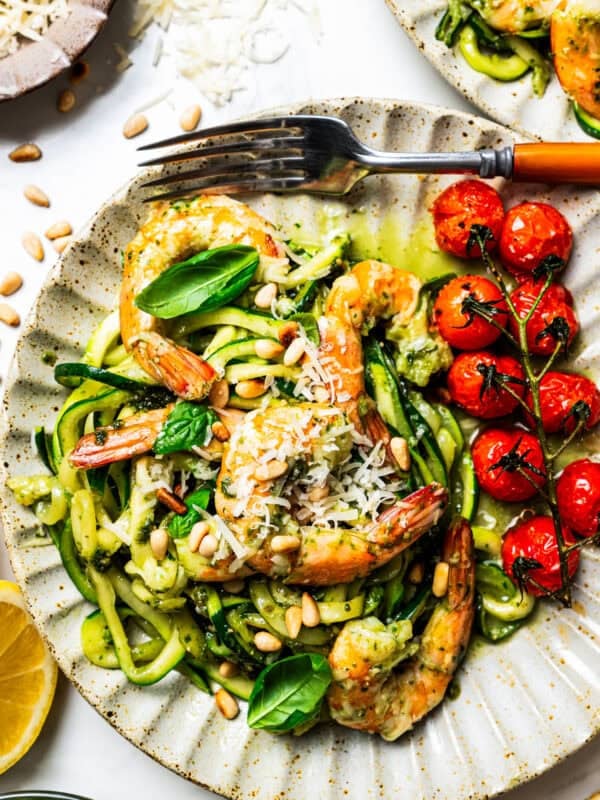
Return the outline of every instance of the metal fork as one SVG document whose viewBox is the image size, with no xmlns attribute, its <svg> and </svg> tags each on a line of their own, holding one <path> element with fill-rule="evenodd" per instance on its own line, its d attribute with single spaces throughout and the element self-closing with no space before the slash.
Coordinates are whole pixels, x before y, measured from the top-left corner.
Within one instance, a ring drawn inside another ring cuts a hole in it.
<svg viewBox="0 0 600 800">
<path fill-rule="evenodd" d="M 343 196 L 367 175 L 379 173 L 414 173 L 473 174 L 485 178 L 502 177 L 516 181 L 538 181 L 550 183 L 579 183 L 600 184 L 600 143 L 541 143 L 509 145 L 498 149 L 487 148 L 478 151 L 454 153 L 386 153 L 369 148 L 360 141 L 346 122 L 339 118 L 313 115 L 295 115 L 239 122 L 205 129 L 192 134 L 186 134 L 142 146 L 139 151 L 194 142 L 198 142 L 198 147 L 178 151 L 144 162 L 140 166 L 168 165 L 187 166 L 188 162 L 201 161 L 187 169 L 174 171 L 143 184 L 144 188 L 169 188 L 179 184 L 186 184 L 146 199 L 171 199 L 199 193 L 304 192 Z"/>
</svg>

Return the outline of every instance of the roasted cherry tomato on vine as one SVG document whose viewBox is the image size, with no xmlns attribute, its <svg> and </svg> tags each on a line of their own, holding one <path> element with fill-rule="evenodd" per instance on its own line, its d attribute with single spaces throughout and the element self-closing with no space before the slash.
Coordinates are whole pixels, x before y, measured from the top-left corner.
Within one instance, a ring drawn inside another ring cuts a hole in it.
<svg viewBox="0 0 600 800">
<path fill-rule="evenodd" d="M 582 375 L 555 371 L 549 371 L 542 379 L 540 386 L 540 398 L 542 422 L 545 431 L 549 433 L 561 432 L 567 434 L 572 433 L 580 418 L 585 418 L 584 428 L 588 430 L 594 427 L 600 419 L 600 392 L 594 382 Z M 533 408 L 531 395 L 527 394 L 526 399 L 529 409 Z M 533 419 L 528 415 L 528 424 L 533 428 Z"/>
<path fill-rule="evenodd" d="M 516 428 L 494 428 L 485 429 L 475 440 L 472 446 L 472 456 L 476 475 L 481 487 L 495 499 L 507 502 L 518 502 L 531 499 L 546 482 L 542 451 L 538 439 L 529 432 Z"/>
<path fill-rule="evenodd" d="M 592 536 L 597 534 L 600 528 L 600 463 L 594 462 L 588 459 L 581 459 L 571 463 L 565 468 L 557 482 L 557 493 L 559 512 L 562 520 L 570 526 L 579 536 Z"/>
<path fill-rule="evenodd" d="M 534 270 L 548 257 L 554 256 L 566 263 L 570 256 L 572 245 L 572 233 L 569 223 L 557 209 L 548 204 L 536 202 L 524 202 L 510 209 L 506 214 L 500 237 L 499 246 L 500 259 L 507 270 L 518 277 L 525 277 Z"/>
<path fill-rule="evenodd" d="M 526 579 L 534 580 L 545 589 L 552 592 L 562 588 L 558 546 L 553 519 L 549 516 L 540 515 L 521 522 L 507 532 L 502 543 L 502 558 L 504 571 L 518 584 L 518 563 L 516 573 L 514 567 L 517 558 L 532 559 L 542 566 L 525 570 L 523 575 L 525 588 L 532 595 L 543 596 L 545 592 Z M 571 579 L 577 570 L 580 556 L 578 550 L 572 550 L 567 558 L 568 574 Z M 571 531 L 562 525 L 563 537 L 568 547 L 576 541 Z"/>
<path fill-rule="evenodd" d="M 543 295 L 526 326 L 528 347 L 531 353 L 548 356 L 552 354 L 558 342 L 562 342 L 568 349 L 579 330 L 579 324 L 573 306 L 573 297 L 566 288 L 558 284 L 551 284 Z M 524 318 L 528 315 L 544 286 L 544 280 L 527 279 L 511 293 L 511 299 L 520 318 Z M 510 315 L 509 327 L 514 336 L 518 339 L 518 322 Z"/>
<path fill-rule="evenodd" d="M 499 194 L 490 185 L 477 180 L 464 180 L 451 185 L 438 196 L 432 208 L 436 240 L 441 250 L 462 258 L 477 258 L 481 256 L 480 246 L 476 245 L 468 249 L 468 244 L 472 225 L 488 226 L 495 238 L 486 244 L 486 250 L 490 251 L 495 247 L 501 232 L 504 218 L 504 208 Z"/>
<path fill-rule="evenodd" d="M 477 313 L 475 308 L 479 308 L 485 313 L 490 315 L 500 326 L 505 327 L 507 323 L 507 306 L 500 290 L 492 281 L 484 277 L 475 275 L 468 275 L 452 279 L 440 291 L 433 306 L 433 319 L 444 339 L 453 347 L 464 350 L 477 350 L 492 344 L 500 335 L 501 331 Z"/>
<path fill-rule="evenodd" d="M 511 356 L 499 356 L 487 351 L 477 351 L 458 354 L 448 373 L 447 382 L 452 401 L 458 405 L 471 415 L 481 419 L 490 419 L 503 416 L 515 410 L 519 401 L 505 389 L 504 384 L 521 398 L 525 393 L 524 372 L 519 362 Z"/>
</svg>

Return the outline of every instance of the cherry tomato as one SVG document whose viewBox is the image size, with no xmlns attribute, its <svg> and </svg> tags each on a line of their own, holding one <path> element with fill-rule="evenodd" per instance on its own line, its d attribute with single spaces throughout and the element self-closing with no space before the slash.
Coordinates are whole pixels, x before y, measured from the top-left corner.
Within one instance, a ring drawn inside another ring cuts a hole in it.
<svg viewBox="0 0 600 800">
<path fill-rule="evenodd" d="M 540 395 L 542 422 L 545 431 L 549 433 L 562 432 L 568 434 L 575 428 L 578 418 L 573 409 L 578 403 L 585 404 L 589 410 L 589 415 L 585 424 L 585 429 L 592 429 L 600 419 L 600 393 L 594 382 L 582 375 L 555 371 L 549 371 L 542 379 L 540 386 Z M 526 399 L 528 405 L 532 410 L 532 402 L 531 395 L 527 394 Z M 533 419 L 528 415 L 528 424 L 533 428 Z"/>
<path fill-rule="evenodd" d="M 493 375 L 513 377 L 514 381 L 509 381 L 507 385 L 521 398 L 524 394 L 524 372 L 519 362 L 511 356 L 498 356 L 486 350 L 459 354 L 454 361 L 449 371 L 447 381 L 452 401 L 458 405 L 471 415 L 481 419 L 490 419 L 503 416 L 512 412 L 518 406 L 518 401 L 496 381 L 488 381 Z"/>
<path fill-rule="evenodd" d="M 569 223 L 559 211 L 549 204 L 534 202 L 524 202 L 510 209 L 506 215 L 500 236 L 499 249 L 501 261 L 507 270 L 518 277 L 531 272 L 548 256 L 557 256 L 566 263 L 570 255 L 572 246 L 572 233 Z"/>
<path fill-rule="evenodd" d="M 507 532 L 504 538 L 501 551 L 504 571 L 518 584 L 517 577 L 513 571 L 514 562 L 519 557 L 535 560 L 543 566 L 527 571 L 528 576 L 549 591 L 557 591 L 562 587 L 558 546 L 552 517 L 539 515 L 518 524 Z M 572 550 L 567 559 L 569 577 L 573 577 L 579 564 L 579 550 Z M 571 530 L 562 526 L 564 540 L 567 545 L 575 544 L 575 540 Z M 526 587 L 528 592 L 536 596 L 543 596 L 544 592 L 528 581 Z"/>
<path fill-rule="evenodd" d="M 481 256 L 481 249 L 476 245 L 467 252 L 467 246 L 472 226 L 476 224 L 489 227 L 495 237 L 486 244 L 486 250 L 490 251 L 495 247 L 501 232 L 504 218 L 504 208 L 499 194 L 490 185 L 477 180 L 464 180 L 451 185 L 438 196 L 432 208 L 436 240 L 441 250 L 462 258 L 477 258 Z"/>
<path fill-rule="evenodd" d="M 526 500 L 536 495 L 538 490 L 524 475 L 516 470 L 519 465 L 540 489 L 546 482 L 542 451 L 538 439 L 529 432 L 516 428 L 498 428 L 492 427 L 485 430 L 476 438 L 472 446 L 472 456 L 476 475 L 481 487 L 495 499 L 507 502 L 518 502 Z M 531 465 L 533 469 L 529 469 L 527 465 Z"/>
<path fill-rule="evenodd" d="M 548 356 L 552 354 L 559 339 L 549 326 L 560 326 L 554 320 L 561 318 L 565 321 L 568 327 L 566 346 L 569 347 L 579 330 L 579 324 L 573 306 L 573 299 L 569 291 L 564 287 L 558 284 L 551 284 L 544 294 L 526 326 L 527 340 L 530 351 L 535 354 Z M 544 285 L 544 280 L 527 279 L 516 289 L 511 294 L 511 299 L 520 318 L 525 318 L 532 308 Z M 509 327 L 514 336 L 518 339 L 518 325 L 512 315 L 509 319 Z"/>
<path fill-rule="evenodd" d="M 578 534 L 582 536 L 592 536 L 599 532 L 600 524 L 600 463 L 594 462 L 588 459 L 583 459 L 572 462 L 564 469 L 557 483 L 557 489 L 558 505 L 561 518 Z"/>
<path fill-rule="evenodd" d="M 468 275 L 454 278 L 441 289 L 435 301 L 433 309 L 433 318 L 441 334 L 451 346 L 464 350 L 478 350 L 491 344 L 500 336 L 500 332 L 496 327 L 473 311 L 463 307 L 467 299 L 484 303 L 499 325 L 506 326 L 507 320 L 507 306 L 500 290 L 492 281 L 482 276 Z"/>
</svg>

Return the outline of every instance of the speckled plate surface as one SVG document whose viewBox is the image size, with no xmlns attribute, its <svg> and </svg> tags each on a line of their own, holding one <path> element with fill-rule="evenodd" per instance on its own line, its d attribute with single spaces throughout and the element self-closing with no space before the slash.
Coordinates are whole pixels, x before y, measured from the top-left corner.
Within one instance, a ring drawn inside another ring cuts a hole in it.
<svg viewBox="0 0 600 800">
<path fill-rule="evenodd" d="M 550 141 L 591 141 L 575 120 L 568 100 L 554 74 L 543 97 L 536 97 L 533 92 L 530 73 L 517 81 L 503 82 L 495 80 L 472 69 L 460 54 L 435 38 L 435 30 L 447 6 L 447 0 L 385 0 L 397 19 L 425 56 L 441 74 L 473 103 L 492 118 L 505 125 L 524 134 Z"/>
<path fill-rule="evenodd" d="M 69 0 L 69 14 L 51 24 L 41 40 L 23 44 L 15 53 L 0 59 L 0 101 L 12 99 L 38 87 L 55 77 L 78 59 L 99 32 L 105 23 L 115 0 Z"/>
<path fill-rule="evenodd" d="M 461 671 L 459 698 L 445 703 L 410 734 L 393 744 L 331 725 L 298 739 L 248 730 L 244 710 L 233 723 L 221 717 L 212 701 L 174 673 L 153 687 L 130 686 L 119 671 L 104 671 L 88 663 L 82 655 L 79 634 L 81 620 L 91 610 L 68 580 L 54 546 L 37 546 L 34 515 L 19 507 L 5 488 L 0 489 L 2 513 L 12 565 L 33 615 L 66 675 L 93 706 L 130 741 L 171 769 L 230 798 L 304 800 L 308 797 L 337 799 L 451 800 L 490 797 L 540 773 L 593 737 L 600 725 L 600 678 L 598 674 L 600 623 L 600 556 L 597 550 L 585 554 L 578 579 L 575 610 L 560 611 L 548 604 L 504 646 L 472 648 Z M 24 328 L 6 386 L 0 446 L 3 486 L 8 473 L 31 473 L 41 469 L 30 446 L 31 430 L 40 423 L 50 427 L 64 395 L 40 357 L 47 349 L 56 350 L 62 361 L 76 358 L 95 324 L 115 303 L 120 275 L 119 254 L 145 216 L 139 186 L 146 174 L 118 192 L 83 229 L 50 276 Z M 253 198 L 250 203 L 288 231 L 299 220 L 306 228 L 322 226 L 324 217 L 337 224 L 355 226 L 363 254 L 379 255 L 378 241 L 387 243 L 381 254 L 405 268 L 436 255 L 428 212 L 433 196 L 452 179 L 390 176 L 366 180 L 346 200 L 333 202 L 301 196 Z M 512 133 L 484 120 L 442 109 L 388 101 L 351 99 L 316 103 L 286 111 L 340 114 L 362 138 L 377 147 L 401 150 L 462 149 L 512 142 Z M 526 196 L 551 201 L 563 210 L 575 230 L 575 251 L 565 279 L 575 295 L 583 330 L 583 343 L 574 365 L 600 377 L 600 341 L 597 335 L 600 274 L 597 231 L 600 202 L 596 193 L 530 187 L 525 191 L 507 186 L 505 196 L 509 205 Z M 413 233 L 421 242 L 418 252 L 409 246 Z"/>
</svg>

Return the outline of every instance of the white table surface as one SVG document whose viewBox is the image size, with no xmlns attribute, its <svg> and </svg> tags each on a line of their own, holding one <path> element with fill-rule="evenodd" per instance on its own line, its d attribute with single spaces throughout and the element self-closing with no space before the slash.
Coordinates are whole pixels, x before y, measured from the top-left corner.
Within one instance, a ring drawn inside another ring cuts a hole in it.
<svg viewBox="0 0 600 800">
<path fill-rule="evenodd" d="M 24 287 L 11 300 L 23 318 L 56 257 L 49 246 L 43 264 L 36 263 L 23 252 L 19 238 L 24 230 L 43 231 L 53 221 L 67 218 L 77 229 L 113 191 L 134 174 L 136 144 L 179 132 L 176 122 L 181 109 L 196 101 L 204 108 L 203 124 L 211 124 L 270 106 L 313 98 L 357 95 L 402 98 L 472 110 L 467 102 L 438 76 L 403 33 L 382 0 L 315 0 L 321 18 L 317 37 L 306 16 L 292 9 L 288 14 L 294 35 L 291 49 L 277 64 L 259 66 L 249 76 L 249 89 L 218 110 L 187 83 L 173 81 L 168 58 L 153 69 L 151 63 L 158 31 L 152 29 L 141 43 L 128 41 L 127 32 L 134 0 L 119 0 L 108 24 L 85 58 L 92 68 L 89 77 L 76 87 L 78 105 L 69 115 L 60 115 L 55 107 L 57 93 L 69 84 L 64 77 L 20 100 L 0 105 L 0 212 L 1 272 L 17 269 L 25 278 Z M 40 788 L 80 793 L 98 800 L 153 800 L 162 796 L 186 800 L 215 796 L 169 772 L 120 737 L 61 676 L 51 714 L 37 743 L 23 760 L 0 778 L 0 792 Z M 506 795 L 507 800 L 584 800 L 600 788 L 600 740 L 595 741 L 537 780 Z M 127 142 L 121 134 L 122 125 L 131 112 L 173 87 L 168 99 L 146 111 L 151 128 L 140 138 Z M 5 157 L 11 148 L 25 141 L 36 141 L 45 154 L 39 163 L 13 164 Z M 0 332 L 0 375 L 5 376 L 18 332 L 3 326 Z M 27 182 L 37 184 L 51 195 L 51 209 L 35 208 L 23 198 L 22 189 Z M 130 50 L 134 65 L 121 74 L 115 71 L 115 41 Z M 0 538 L 0 577 L 11 577 L 6 551 Z"/>
</svg>

